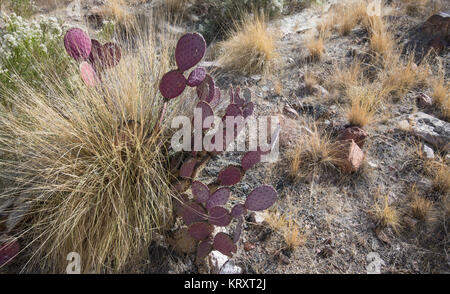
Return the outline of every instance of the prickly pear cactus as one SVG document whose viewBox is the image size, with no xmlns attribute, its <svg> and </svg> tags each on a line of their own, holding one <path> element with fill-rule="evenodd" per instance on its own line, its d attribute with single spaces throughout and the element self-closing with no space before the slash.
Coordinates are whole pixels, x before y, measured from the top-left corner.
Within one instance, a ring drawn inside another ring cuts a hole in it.
<svg viewBox="0 0 450 294">
<path fill-rule="evenodd" d="M 266 185 L 257 188 L 250 193 L 244 203 L 235 204 L 230 211 L 226 208 L 231 196 L 231 191 L 229 187 L 235 185 L 241 181 L 248 170 L 260 162 L 262 155 L 267 154 L 260 151 L 251 151 L 245 154 L 241 161 L 241 165 L 233 165 L 225 167 L 219 172 L 217 180 L 207 185 L 195 179 L 211 158 L 222 153 L 230 143 L 224 134 L 223 145 L 221 150 L 197 152 L 185 152 L 181 164 L 177 158 L 171 166 L 172 170 L 178 177 L 173 186 L 178 196 L 174 204 L 176 214 L 181 217 L 184 223 L 188 228 L 188 232 L 192 238 L 198 241 L 197 252 L 197 257 L 201 259 L 207 256 L 212 250 L 216 250 L 228 256 L 232 256 L 237 250 L 237 244 L 240 238 L 245 214 L 249 211 L 258 211 L 270 208 L 277 201 L 277 193 L 273 187 Z M 178 97 L 186 90 L 186 86 L 194 87 L 199 101 L 195 107 L 201 111 L 195 113 L 203 119 L 214 115 L 214 108 L 222 102 L 221 92 L 215 85 L 214 79 L 201 67 L 197 67 L 190 72 L 186 80 L 186 71 L 196 66 L 204 56 L 206 48 L 206 43 L 201 35 L 195 33 L 185 35 L 178 41 L 175 53 L 176 63 L 178 68 L 165 74 L 161 80 L 159 86 L 162 97 L 167 102 Z M 232 128 L 232 136 L 234 141 L 245 125 L 245 119 L 253 114 L 254 108 L 249 91 L 244 91 L 244 98 L 241 98 L 241 92 L 238 86 L 235 90 L 231 85 L 229 90 L 230 102 L 222 119 L 224 133 L 226 135 L 227 125 L 227 117 L 237 118 L 242 116 L 243 120 Z M 228 227 L 233 220 L 237 221 L 233 236 L 220 232 L 213 236 L 216 227 Z M 190 188 L 192 197 L 184 193 Z M 206 127 L 202 130 L 205 134 L 210 129 Z"/>
<path fill-rule="evenodd" d="M 96 39 L 91 39 L 88 34 L 79 28 L 70 28 L 67 32 L 64 38 L 64 44 L 68 54 L 77 61 L 81 61 L 80 68 L 80 75 L 87 86 L 90 87 L 97 85 L 101 79 L 101 73 L 107 69 L 117 66 L 121 60 L 122 54 L 120 46 L 114 43 L 110 42 L 103 45 Z"/>
</svg>

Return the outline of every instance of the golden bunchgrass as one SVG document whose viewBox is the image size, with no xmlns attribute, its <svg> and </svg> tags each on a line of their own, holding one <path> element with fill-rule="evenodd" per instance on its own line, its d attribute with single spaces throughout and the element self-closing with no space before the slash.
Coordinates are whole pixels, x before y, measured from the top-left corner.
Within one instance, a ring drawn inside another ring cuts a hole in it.
<svg viewBox="0 0 450 294">
<path fill-rule="evenodd" d="M 373 17 L 369 19 L 369 37 L 370 47 L 373 53 L 380 57 L 384 57 L 388 56 L 393 52 L 395 43 L 393 38 L 391 34 L 388 29 L 387 25 L 384 21 L 382 17 Z"/>
<path fill-rule="evenodd" d="M 314 61 L 319 61 L 323 58 L 325 47 L 325 42 L 323 38 L 319 36 L 320 37 L 315 37 L 315 36 L 311 34 L 307 36 L 306 41 L 306 46 L 308 50 L 309 53 L 309 57 Z"/>
<path fill-rule="evenodd" d="M 449 84 L 445 81 L 443 75 L 439 75 L 439 76 L 435 78 L 432 82 L 432 97 L 434 102 L 441 112 L 442 115 L 444 119 L 449 120 L 450 120 L 450 88 Z"/>
<path fill-rule="evenodd" d="M 256 13 L 254 15 L 245 17 L 242 23 L 236 24 L 232 30 L 228 33 L 227 39 L 219 44 L 221 52 L 218 61 L 226 70 L 239 72 L 245 74 L 266 74 L 270 72 L 278 55 L 276 51 L 276 34 L 268 29 L 265 15 Z"/>
<path fill-rule="evenodd" d="M 382 227 L 391 227 L 394 231 L 398 232 L 401 227 L 400 214 L 396 207 L 390 204 L 389 203 L 389 197 L 387 194 L 383 196 L 377 192 L 375 199 L 375 203 L 369 212 L 371 216 L 372 216 L 376 223 Z"/>
<path fill-rule="evenodd" d="M 350 106 L 347 110 L 347 119 L 351 125 L 356 126 L 363 127 L 374 122 L 375 120 L 375 115 L 380 105 L 386 94 L 385 89 L 375 84 L 367 84 L 361 85 L 351 86 L 346 89 L 346 98 L 350 101 Z"/>
<path fill-rule="evenodd" d="M 332 168 L 337 161 L 336 148 L 328 135 L 319 131 L 314 124 L 310 129 L 311 133 L 305 133 L 305 136 L 299 139 L 295 147 L 288 153 L 289 167 L 289 176 L 294 180 L 299 180 L 306 177 L 324 170 L 328 168 Z"/>
<path fill-rule="evenodd" d="M 88 89 L 80 79 L 77 65 L 67 70 L 74 78 L 70 82 L 61 80 L 49 72 L 41 72 L 48 89 L 40 92 L 20 83 L 17 91 L 4 93 L 14 106 L 12 112 L 2 106 L 0 120 L 0 176 L 15 188 L 5 188 L 0 195 L 4 199 L 24 197 L 31 203 L 27 225 L 18 235 L 23 239 L 23 248 L 30 246 L 31 256 L 23 270 L 63 273 L 67 265 L 66 256 L 71 252 L 78 252 L 81 257 L 82 272 L 121 272 L 141 262 L 155 233 L 163 231 L 172 221 L 172 195 L 170 191 L 171 176 L 167 169 L 168 154 L 167 143 L 170 136 L 170 119 L 182 109 L 187 109 L 185 104 L 191 100 L 181 97 L 169 105 L 168 114 L 160 128 L 156 128 L 164 105 L 158 87 L 162 75 L 170 69 L 170 56 L 174 48 L 174 37 L 165 35 L 157 35 L 151 30 L 136 37 L 138 50 L 132 50 L 122 45 L 123 56 L 119 66 L 106 71 L 100 86 Z"/>
</svg>

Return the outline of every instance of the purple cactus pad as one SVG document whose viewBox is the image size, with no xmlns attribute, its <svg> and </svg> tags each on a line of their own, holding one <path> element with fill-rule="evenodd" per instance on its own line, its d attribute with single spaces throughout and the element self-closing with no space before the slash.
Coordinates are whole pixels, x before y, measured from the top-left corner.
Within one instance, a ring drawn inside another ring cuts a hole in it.
<svg viewBox="0 0 450 294">
<path fill-rule="evenodd" d="M 202 125 L 208 117 L 212 117 L 214 116 L 214 112 L 210 105 L 207 102 L 201 101 L 197 104 L 196 108 L 197 108 L 201 109 L 202 115 Z M 203 129 L 208 129 L 210 128 L 204 125 L 203 124 Z"/>
<path fill-rule="evenodd" d="M 213 78 L 209 75 L 207 74 L 205 78 L 201 84 L 196 89 L 199 100 L 205 101 L 209 103 L 210 102 L 214 99 L 215 93 L 215 84 Z"/>
<path fill-rule="evenodd" d="M 221 232 L 216 235 L 214 239 L 213 248 L 218 251 L 227 256 L 232 257 L 233 253 L 237 253 L 237 247 L 233 242 L 233 240 L 226 234 Z"/>
<path fill-rule="evenodd" d="M 189 226 L 194 223 L 200 222 L 206 220 L 206 212 L 201 205 L 198 204 L 193 202 L 189 202 L 188 204 L 187 202 L 183 209 L 182 216 L 184 223 L 188 226 Z"/>
<path fill-rule="evenodd" d="M 200 203 L 206 203 L 210 196 L 210 192 L 208 187 L 204 184 L 203 183 L 198 181 L 194 181 L 192 184 L 191 189 L 192 189 L 192 193 L 196 201 Z"/>
<path fill-rule="evenodd" d="M 210 103 L 209 103 L 212 108 L 218 107 L 216 106 L 219 105 L 221 98 L 221 93 L 219 88 L 217 87 L 216 86 L 215 91 L 214 97 Z"/>
<path fill-rule="evenodd" d="M 103 45 L 102 64 L 104 68 L 111 68 L 117 66 L 121 59 L 122 53 L 121 54 L 121 49 L 117 44 L 113 43 L 107 43 Z"/>
<path fill-rule="evenodd" d="M 212 244 L 212 242 L 208 240 L 209 241 L 204 241 L 200 242 L 197 248 L 197 258 L 202 259 L 206 257 L 213 249 Z"/>
<path fill-rule="evenodd" d="M 242 116 L 242 112 L 240 108 L 237 104 L 230 104 L 226 109 L 225 114 L 223 118 L 223 120 L 226 120 L 226 117 L 233 117 Z"/>
<path fill-rule="evenodd" d="M 92 39 L 91 42 L 91 51 L 88 59 L 92 66 L 93 65 L 95 67 L 100 67 L 102 58 L 103 60 L 102 54 L 103 56 L 103 47 L 101 43 L 97 40 L 96 39 Z"/>
<path fill-rule="evenodd" d="M 237 184 L 242 179 L 243 175 L 243 173 L 240 167 L 234 166 L 230 166 L 223 169 L 219 172 L 218 180 L 221 185 L 224 186 L 231 186 Z"/>
<path fill-rule="evenodd" d="M 190 178 L 192 175 L 194 171 L 195 167 L 197 163 L 197 159 L 195 158 L 190 158 L 190 159 L 183 163 L 183 164 L 180 169 L 180 176 L 183 178 Z"/>
<path fill-rule="evenodd" d="M 89 36 L 86 32 L 79 28 L 72 28 L 67 31 L 64 38 L 64 45 L 66 50 L 71 57 L 78 61 L 81 60 L 85 60 L 88 58 L 91 51 L 92 44 L 91 40 Z"/>
<path fill-rule="evenodd" d="M 206 49 L 206 42 L 203 37 L 203 36 L 197 33 L 189 33 L 180 38 L 177 44 L 175 52 L 175 56 L 177 65 L 180 71 L 185 71 L 199 63 L 204 56 Z"/>
<path fill-rule="evenodd" d="M 217 206 L 225 205 L 228 201 L 230 197 L 231 193 L 230 189 L 226 188 L 227 187 L 224 187 L 220 188 L 211 195 L 208 200 L 206 205 L 206 209 L 209 210 L 214 207 Z"/>
<path fill-rule="evenodd" d="M 214 229 L 214 225 L 202 222 L 197 222 L 199 223 L 194 223 L 189 227 L 188 231 L 191 237 L 197 240 L 201 241 L 205 240 L 210 236 Z"/>
<path fill-rule="evenodd" d="M 211 208 L 209 212 L 209 223 L 216 226 L 224 227 L 229 225 L 231 221 L 231 217 L 228 211 L 224 208 L 220 206 L 216 206 L 212 208 Z"/>
<path fill-rule="evenodd" d="M 189 76 L 187 81 L 187 85 L 191 87 L 196 87 L 198 86 L 205 80 L 206 76 L 206 70 L 202 67 L 198 67 L 192 71 Z"/>
<path fill-rule="evenodd" d="M 166 73 L 161 80 L 159 88 L 161 93 L 164 98 L 168 99 L 172 99 L 177 97 L 182 94 L 186 87 L 186 80 L 182 73 L 178 71 L 173 71 Z"/>
<path fill-rule="evenodd" d="M 258 151 L 249 151 L 251 152 L 247 152 L 243 157 L 241 161 L 242 168 L 243 168 L 245 172 L 261 161 L 261 153 Z"/>
<path fill-rule="evenodd" d="M 252 115 L 254 111 L 254 106 L 253 102 L 248 102 L 250 103 L 245 104 L 243 108 L 243 117 L 246 118 Z"/>
<path fill-rule="evenodd" d="M 238 204 L 234 206 L 231 211 L 231 215 L 233 218 L 237 218 L 243 216 L 246 212 L 247 211 L 244 205 L 242 204 Z"/>
<path fill-rule="evenodd" d="M 250 193 L 247 198 L 245 203 L 245 207 L 249 210 L 256 211 L 261 211 L 269 208 L 276 202 L 277 198 L 277 193 L 273 187 L 268 185 L 264 185 L 257 188 Z"/>
<path fill-rule="evenodd" d="M 183 213 L 184 208 L 186 204 L 189 200 L 188 195 L 184 194 L 183 194 L 178 197 L 174 199 L 173 204 L 176 215 L 181 217 Z"/>
</svg>

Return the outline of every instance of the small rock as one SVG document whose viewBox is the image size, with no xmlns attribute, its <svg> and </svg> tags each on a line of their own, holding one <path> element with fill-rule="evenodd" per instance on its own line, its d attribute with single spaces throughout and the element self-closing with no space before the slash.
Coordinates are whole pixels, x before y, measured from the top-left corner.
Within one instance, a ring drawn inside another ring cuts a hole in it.
<svg viewBox="0 0 450 294">
<path fill-rule="evenodd" d="M 388 204 L 390 205 L 396 202 L 397 200 L 397 195 L 391 191 L 390 191 L 388 195 Z"/>
<path fill-rule="evenodd" d="M 444 12 L 440 12 L 433 15 L 425 22 L 423 27 L 424 31 L 427 35 L 437 36 L 441 36 L 446 37 L 450 35 L 450 15 Z"/>
<path fill-rule="evenodd" d="M 375 169 L 378 168 L 378 165 L 372 161 L 368 161 L 368 164 L 370 167 Z"/>
<path fill-rule="evenodd" d="M 378 227 L 375 228 L 375 233 L 378 239 L 383 242 L 390 245 L 391 243 L 391 241 L 382 228 L 378 226 Z"/>
<path fill-rule="evenodd" d="M 410 123 L 406 120 L 402 120 L 398 122 L 398 128 L 401 130 L 405 131 L 409 131 L 411 127 Z"/>
<path fill-rule="evenodd" d="M 417 98 L 417 103 L 419 107 L 424 108 L 425 108 L 429 107 L 433 105 L 433 99 L 427 95 L 423 93 L 421 93 Z"/>
<path fill-rule="evenodd" d="M 285 105 L 283 111 L 284 114 L 289 117 L 293 119 L 297 119 L 299 116 L 299 115 L 296 110 L 295 110 L 291 107 L 289 105 Z"/>
<path fill-rule="evenodd" d="M 345 129 L 344 129 L 339 136 L 338 140 L 354 140 L 357 145 L 362 149 L 364 145 L 365 141 L 368 136 L 367 132 L 364 130 L 358 127 L 350 127 Z"/>
<path fill-rule="evenodd" d="M 346 173 L 350 173 L 358 170 L 362 164 L 364 159 L 364 153 L 355 142 L 354 140 L 346 140 L 342 141 L 338 141 L 335 148 L 338 148 L 337 153 L 339 160 L 337 163 L 340 167 L 342 171 Z"/>
<path fill-rule="evenodd" d="M 328 247 L 326 247 L 320 251 L 319 255 L 320 257 L 325 259 L 326 258 L 332 257 L 334 255 L 334 251 L 330 248 Z"/>
<path fill-rule="evenodd" d="M 260 75 L 255 75 L 251 76 L 252 79 L 257 82 L 261 80 L 262 78 L 262 76 Z"/>
<path fill-rule="evenodd" d="M 280 261 L 287 265 L 290 264 L 290 259 L 282 253 L 279 254 Z"/>
<path fill-rule="evenodd" d="M 425 144 L 423 146 L 423 151 L 425 155 L 426 158 L 429 159 L 434 159 L 435 157 L 433 149 Z"/>
<path fill-rule="evenodd" d="M 446 41 L 442 36 L 440 36 L 433 38 L 428 44 L 429 48 L 434 50 L 438 53 L 442 52 L 447 46 L 447 42 Z"/>
<path fill-rule="evenodd" d="M 219 274 L 242 274 L 243 270 L 243 269 L 235 264 L 234 260 L 228 260 L 222 267 L 219 272 Z"/>
<path fill-rule="evenodd" d="M 441 148 L 450 151 L 450 123 L 440 120 L 432 116 L 422 112 L 418 112 L 408 116 L 408 120 L 410 121 L 411 130 L 415 136 L 416 136 L 440 149 Z"/>
<path fill-rule="evenodd" d="M 244 250 L 246 251 L 250 251 L 254 249 L 255 249 L 255 245 L 253 243 L 249 242 L 245 242 L 244 245 Z"/>
<path fill-rule="evenodd" d="M 265 220 L 267 216 L 268 215 L 264 212 L 255 211 L 257 212 L 251 212 L 251 221 L 256 223 L 257 224 L 262 224 Z"/>
<path fill-rule="evenodd" d="M 229 261 L 229 257 L 223 254 L 218 251 L 214 250 L 209 254 L 207 258 L 207 262 L 209 263 L 212 275 L 213 274 L 219 274 L 223 266 Z"/>
<path fill-rule="evenodd" d="M 323 87 L 319 85 L 314 85 L 312 88 L 312 93 L 317 96 L 324 97 L 324 98 L 329 96 L 329 92 Z"/>
</svg>

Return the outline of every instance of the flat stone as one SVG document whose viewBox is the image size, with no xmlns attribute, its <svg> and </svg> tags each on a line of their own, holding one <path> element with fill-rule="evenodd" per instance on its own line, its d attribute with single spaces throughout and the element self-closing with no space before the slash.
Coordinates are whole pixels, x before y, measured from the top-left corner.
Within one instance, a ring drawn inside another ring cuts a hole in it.
<svg viewBox="0 0 450 294">
<path fill-rule="evenodd" d="M 425 155 L 426 158 L 429 159 L 434 159 L 435 156 L 434 153 L 433 149 L 425 144 L 423 146 L 423 151 Z"/>
<path fill-rule="evenodd" d="M 405 117 L 401 116 L 401 120 L 405 118 L 410 121 L 411 130 L 413 134 L 428 143 L 439 149 L 443 149 L 450 152 L 450 123 L 443 121 L 425 113 L 421 112 L 416 113 L 412 114 Z"/>
</svg>

